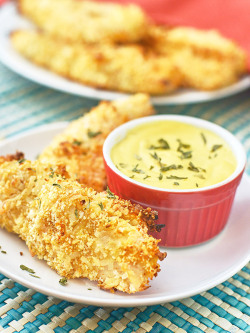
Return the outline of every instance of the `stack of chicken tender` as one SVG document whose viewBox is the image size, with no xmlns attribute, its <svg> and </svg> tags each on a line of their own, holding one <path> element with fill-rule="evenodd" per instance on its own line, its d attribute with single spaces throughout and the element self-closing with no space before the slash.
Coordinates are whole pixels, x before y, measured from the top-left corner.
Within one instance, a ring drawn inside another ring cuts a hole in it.
<svg viewBox="0 0 250 333">
<path fill-rule="evenodd" d="M 135 5 L 123 5 L 80 0 L 18 0 L 18 8 L 20 13 L 34 23 L 37 29 L 31 30 L 20 30 L 12 33 L 11 38 L 14 48 L 29 60 L 58 74 L 71 80 L 90 86 L 98 88 L 129 93 L 143 92 L 152 95 L 164 95 L 169 94 L 181 88 L 188 88 L 206 91 L 216 90 L 230 85 L 236 82 L 247 72 L 246 55 L 244 51 L 232 41 L 225 38 L 216 31 L 203 31 L 186 27 L 174 27 L 158 26 L 152 23 L 145 13 Z"/>
<path fill-rule="evenodd" d="M 25 241 L 32 255 L 44 260 L 62 276 L 68 279 L 75 278 L 87 278 L 97 282 L 99 287 L 113 291 L 117 290 L 132 294 L 149 288 L 149 281 L 155 277 L 160 270 L 159 262 L 166 257 L 166 252 L 161 252 L 158 245 L 159 241 L 148 234 L 149 230 L 157 230 L 156 220 L 158 213 L 150 208 L 144 209 L 139 205 L 120 199 L 107 189 L 105 172 L 102 157 L 102 146 L 105 139 L 112 129 L 129 120 L 153 114 L 155 110 L 150 103 L 149 96 L 142 94 L 137 94 L 123 100 L 108 102 L 103 101 L 83 116 L 73 122 L 47 146 L 36 161 L 27 161 L 21 152 L 0 157 L 0 227 L 17 234 Z"/>
</svg>

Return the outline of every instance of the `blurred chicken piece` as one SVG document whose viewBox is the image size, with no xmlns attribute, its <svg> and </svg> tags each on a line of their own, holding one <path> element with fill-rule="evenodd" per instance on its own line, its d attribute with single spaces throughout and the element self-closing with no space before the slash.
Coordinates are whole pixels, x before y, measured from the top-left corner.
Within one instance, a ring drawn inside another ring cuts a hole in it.
<svg viewBox="0 0 250 333">
<path fill-rule="evenodd" d="M 43 151 L 39 157 L 40 162 L 55 164 L 59 163 L 64 164 L 71 177 L 78 180 L 82 184 L 91 187 L 100 192 L 106 189 L 106 175 L 103 162 L 102 149 L 104 141 L 108 134 L 115 128 L 123 123 L 132 119 L 153 114 L 154 110 L 150 103 L 149 96 L 142 94 L 137 94 L 124 100 L 119 100 L 111 102 L 102 102 L 82 117 L 70 123 L 64 132 L 55 137 L 51 144 Z"/>
<path fill-rule="evenodd" d="M 212 30 L 205 31 L 187 27 L 166 28 L 166 27 L 151 26 L 148 31 L 148 36 L 145 42 L 159 54 L 163 55 L 165 54 L 171 59 L 181 75 L 182 86 L 192 88 L 199 90 L 214 90 L 228 86 L 239 80 L 242 75 L 247 73 L 247 56 L 243 49 L 230 40 L 224 37 L 216 31 Z"/>
<path fill-rule="evenodd" d="M 121 199 L 108 192 L 97 193 L 93 190 L 82 186 L 77 182 L 69 178 L 63 166 L 52 167 L 39 162 L 19 161 L 4 162 L 4 158 L 0 157 L 0 226 L 11 232 L 17 233 L 26 243 L 32 255 L 36 255 L 40 259 L 46 260 L 49 266 L 66 278 L 81 278 L 86 277 L 91 280 L 97 281 L 99 286 L 104 289 L 114 290 L 116 289 L 128 293 L 134 293 L 146 289 L 151 279 L 160 271 L 158 260 L 163 260 L 167 254 L 159 252 L 158 241 L 147 233 L 149 228 L 154 229 L 154 221 L 157 217 L 157 213 L 149 208 L 145 209 L 137 205 L 133 205 L 129 202 Z"/>
<path fill-rule="evenodd" d="M 28 18 L 35 23 L 38 27 L 54 36 L 75 42 L 102 42 L 106 41 L 113 42 L 134 42 L 139 40 L 146 34 L 148 23 L 148 19 L 142 10 L 134 4 L 122 5 L 111 3 L 99 3 L 94 1 L 76 0 L 18 0 L 18 6 L 20 13 Z"/>
<path fill-rule="evenodd" d="M 118 45 L 104 43 L 100 44 L 68 43 L 67 41 L 54 39 L 51 35 L 42 32 L 21 30 L 12 33 L 11 38 L 14 48 L 24 56 L 33 62 L 72 80 L 98 88 L 125 92 L 130 93 L 140 92 L 154 95 L 167 93 L 175 90 L 179 83 L 179 75 L 172 63 L 165 57 L 158 56 L 152 51 L 140 44 Z"/>
</svg>

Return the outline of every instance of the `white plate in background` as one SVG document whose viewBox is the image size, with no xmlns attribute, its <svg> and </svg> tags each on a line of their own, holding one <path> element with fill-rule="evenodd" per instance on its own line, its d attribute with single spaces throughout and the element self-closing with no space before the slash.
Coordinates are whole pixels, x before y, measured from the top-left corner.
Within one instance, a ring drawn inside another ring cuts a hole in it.
<svg viewBox="0 0 250 333">
<path fill-rule="evenodd" d="M 9 2 L 2 6 L 0 10 L 0 61 L 11 70 L 24 77 L 30 80 L 48 87 L 75 95 L 102 100 L 111 100 L 128 96 L 128 94 L 93 88 L 71 81 L 32 63 L 24 58 L 15 51 L 10 42 L 9 36 L 10 32 L 17 29 L 28 28 L 32 27 L 31 23 L 19 15 L 13 2 Z M 209 92 L 198 91 L 193 89 L 181 89 L 178 91 L 169 95 L 159 96 L 151 98 L 152 103 L 156 105 L 167 104 L 177 104 L 194 103 L 215 100 L 224 97 L 229 96 L 242 91 L 250 87 L 250 76 L 247 75 L 233 85 L 215 91 Z"/>
</svg>

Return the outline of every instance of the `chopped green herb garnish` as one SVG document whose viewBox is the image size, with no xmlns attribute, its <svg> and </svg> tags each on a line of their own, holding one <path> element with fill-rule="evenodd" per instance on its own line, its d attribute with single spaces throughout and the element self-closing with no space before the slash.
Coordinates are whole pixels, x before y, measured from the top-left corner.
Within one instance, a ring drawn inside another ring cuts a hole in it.
<svg viewBox="0 0 250 333">
<path fill-rule="evenodd" d="M 150 154 L 151 156 L 152 157 L 158 161 L 162 160 L 161 159 L 155 151 L 154 154 Z"/>
<path fill-rule="evenodd" d="M 52 186 L 55 186 L 61 188 L 61 185 L 57 184 L 58 183 L 53 183 Z"/>
<path fill-rule="evenodd" d="M 7 252 L 3 250 L 1 250 L 1 253 L 6 254 Z"/>
<path fill-rule="evenodd" d="M 25 162 L 27 160 L 23 158 L 23 159 L 18 160 L 18 163 L 21 164 Z"/>
<path fill-rule="evenodd" d="M 215 146 L 214 144 L 211 150 L 211 152 L 215 152 L 217 150 L 222 147 L 222 144 L 216 144 Z"/>
<path fill-rule="evenodd" d="M 131 179 L 134 178 L 135 175 L 131 175 L 130 177 Z"/>
<path fill-rule="evenodd" d="M 124 163 L 119 163 L 119 166 L 123 168 L 126 168 L 128 165 Z"/>
<path fill-rule="evenodd" d="M 53 178 L 55 172 L 54 171 L 52 168 L 50 168 L 51 172 L 49 176 L 51 178 Z"/>
<path fill-rule="evenodd" d="M 107 197 L 110 198 L 116 198 L 115 194 L 112 192 L 111 191 L 107 185 L 106 193 L 107 191 Z"/>
<path fill-rule="evenodd" d="M 206 145 L 207 141 L 205 136 L 204 133 L 200 133 L 201 135 L 201 137 L 205 145 Z"/>
<path fill-rule="evenodd" d="M 187 152 L 180 150 L 178 151 L 180 151 L 182 155 L 179 157 L 182 159 L 187 159 L 192 158 L 192 151 L 185 151 Z"/>
<path fill-rule="evenodd" d="M 160 158 L 156 152 L 153 153 L 155 154 L 150 154 L 151 156 L 152 157 L 158 161 L 161 168 L 162 166 L 163 168 L 163 163 L 161 161 L 161 156 Z"/>
<path fill-rule="evenodd" d="M 93 132 L 95 131 L 88 130 L 87 134 L 89 138 L 93 138 L 101 134 L 103 132 L 99 131 Z"/>
<path fill-rule="evenodd" d="M 161 180 L 163 179 L 163 176 L 161 172 L 158 178 L 160 179 L 158 180 Z"/>
<path fill-rule="evenodd" d="M 145 180 L 146 179 L 151 177 L 152 176 L 146 175 L 143 179 Z"/>
<path fill-rule="evenodd" d="M 26 271 L 32 274 L 35 274 L 35 271 L 33 269 L 29 268 L 28 267 L 24 265 L 20 265 L 20 267 L 21 269 Z"/>
<path fill-rule="evenodd" d="M 190 144 L 186 144 L 184 143 L 179 139 L 177 139 L 177 140 L 179 144 L 178 149 L 177 147 L 177 151 L 181 151 L 182 148 L 186 149 L 190 148 Z"/>
<path fill-rule="evenodd" d="M 191 162 L 190 161 L 188 168 L 188 170 L 196 172 L 199 172 L 199 168 L 194 166 L 195 165 Z"/>
<path fill-rule="evenodd" d="M 79 214 L 77 208 L 76 208 L 74 212 L 77 219 L 79 218 Z"/>
<path fill-rule="evenodd" d="M 102 202 L 98 203 L 98 204 L 102 211 L 104 208 L 103 203 Z"/>
<path fill-rule="evenodd" d="M 60 279 L 59 282 L 62 286 L 65 286 L 67 283 L 67 278 L 64 277 Z"/>
<path fill-rule="evenodd" d="M 161 149 L 170 149 L 170 147 L 167 141 L 166 140 L 161 138 L 161 139 L 158 140 L 158 142 L 159 142 L 161 146 L 160 145 Z"/>
<path fill-rule="evenodd" d="M 196 187 L 199 187 L 198 183 L 196 183 Z"/>
<path fill-rule="evenodd" d="M 72 143 L 75 145 L 80 146 L 82 143 L 83 142 L 75 139 L 74 139 Z"/>
<path fill-rule="evenodd" d="M 171 170 L 181 169 L 184 167 L 181 165 L 171 164 L 173 165 L 165 166 L 161 167 L 161 171 L 163 172 Z"/>
<path fill-rule="evenodd" d="M 178 182 L 174 182 L 173 184 L 178 186 L 180 184 Z"/>
<path fill-rule="evenodd" d="M 168 143 L 165 139 L 161 138 L 158 140 L 159 145 L 158 146 L 152 145 L 148 148 L 150 149 L 170 149 L 170 147 Z"/>
<path fill-rule="evenodd" d="M 138 169 L 138 165 L 140 164 L 138 164 L 132 169 L 132 173 L 133 172 L 144 174 L 145 173 L 142 169 Z"/>
<path fill-rule="evenodd" d="M 149 169 L 150 170 L 151 170 L 155 167 L 151 165 Z"/>
<path fill-rule="evenodd" d="M 32 274 L 28 274 L 31 276 L 35 278 L 41 278 L 39 276 Z"/>
<path fill-rule="evenodd" d="M 173 175 L 168 176 L 165 178 L 169 179 L 174 179 L 179 180 L 188 179 L 188 177 L 181 177 Z"/>
<path fill-rule="evenodd" d="M 180 157 L 181 159 L 185 159 L 193 157 L 192 156 L 192 151 L 188 150 L 190 151 L 183 151 L 183 149 L 189 149 L 191 146 L 188 144 L 183 143 L 180 139 L 177 139 L 178 143 L 179 141 L 179 147 L 178 145 L 177 151 L 181 153 L 182 155 Z"/>
<path fill-rule="evenodd" d="M 88 209 L 90 206 L 91 201 L 89 199 L 89 201 L 86 207 Z"/>
</svg>

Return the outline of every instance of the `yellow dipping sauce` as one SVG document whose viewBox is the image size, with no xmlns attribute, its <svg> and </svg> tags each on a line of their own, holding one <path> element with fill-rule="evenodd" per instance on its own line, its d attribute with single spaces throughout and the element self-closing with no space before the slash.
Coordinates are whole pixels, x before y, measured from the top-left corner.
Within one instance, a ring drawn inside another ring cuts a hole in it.
<svg viewBox="0 0 250 333">
<path fill-rule="evenodd" d="M 111 159 L 119 170 L 127 176 L 137 181 L 154 187 L 170 189 L 190 189 L 206 187 L 220 182 L 229 177 L 236 170 L 236 159 L 228 144 L 222 138 L 210 131 L 188 124 L 176 121 L 165 120 L 142 124 L 134 128 L 127 133 L 126 137 L 114 146 L 111 152 Z"/>
</svg>

